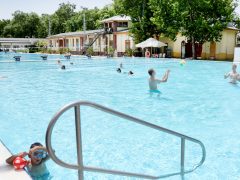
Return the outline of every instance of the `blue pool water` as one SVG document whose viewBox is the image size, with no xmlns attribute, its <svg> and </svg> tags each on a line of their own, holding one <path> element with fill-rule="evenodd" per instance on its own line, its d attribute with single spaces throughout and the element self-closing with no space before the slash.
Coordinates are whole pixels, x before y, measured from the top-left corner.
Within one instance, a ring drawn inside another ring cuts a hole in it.
<svg viewBox="0 0 240 180">
<path fill-rule="evenodd" d="M 28 150 L 31 143 L 38 141 L 45 143 L 45 132 L 51 117 L 64 105 L 75 100 L 89 100 L 167 128 L 186 134 L 200 140 L 205 144 L 207 152 L 206 162 L 199 169 L 185 176 L 185 180 L 201 180 L 205 179 L 218 180 L 235 180 L 240 179 L 240 133 L 239 129 L 240 85 L 230 85 L 222 76 L 231 69 L 231 62 L 190 61 L 184 66 L 180 66 L 176 60 L 149 60 L 137 58 L 121 59 L 98 59 L 88 60 L 83 57 L 75 57 L 71 60 L 74 64 L 70 66 L 70 61 L 62 60 L 67 69 L 63 72 L 56 63 L 57 58 L 65 59 L 63 56 L 49 56 L 49 61 L 41 61 L 38 55 L 30 55 L 22 54 L 22 59 L 29 62 L 14 62 L 12 58 L 13 54 L 0 54 L 0 76 L 8 76 L 0 81 L 0 138 L 13 153 Z M 85 107 L 82 109 L 83 143 L 84 165 L 123 170 L 155 175 L 174 172 L 179 170 L 180 148 L 180 143 L 179 139 L 120 119 L 89 108 Z M 68 111 L 57 123 L 53 133 L 53 145 L 57 155 L 67 162 L 76 163 L 76 150 L 73 111 Z M 148 76 L 147 71 L 150 67 L 156 69 L 158 77 L 162 76 L 167 68 L 171 70 L 169 81 L 158 86 L 162 93 L 160 98 L 155 96 L 150 97 L 148 91 Z M 77 179 L 77 174 L 75 170 L 67 170 L 49 161 L 47 165 L 54 179 L 61 180 L 68 180 Z M 200 160 L 201 152 L 198 145 L 186 142 L 186 167 L 190 168 Z M 85 173 L 86 179 L 135 179 L 95 173 Z M 115 69 L 121 61 L 125 71 L 131 70 L 136 74 L 131 77 L 126 74 L 118 74 Z M 167 179 L 174 180 L 181 180 L 178 176 Z"/>
</svg>

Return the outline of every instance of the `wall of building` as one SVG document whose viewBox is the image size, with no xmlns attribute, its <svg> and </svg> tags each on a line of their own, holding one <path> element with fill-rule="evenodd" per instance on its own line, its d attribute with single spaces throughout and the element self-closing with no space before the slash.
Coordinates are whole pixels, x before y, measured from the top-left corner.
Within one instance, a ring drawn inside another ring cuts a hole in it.
<svg viewBox="0 0 240 180">
<path fill-rule="evenodd" d="M 186 41 L 186 37 L 185 37 L 180 34 L 178 34 L 176 38 L 176 41 L 173 41 L 168 38 L 164 37 L 160 37 L 159 40 L 164 43 L 168 44 L 168 48 L 172 50 L 172 57 L 176 58 L 180 58 L 181 56 L 181 43 L 182 41 Z"/>
<path fill-rule="evenodd" d="M 120 32 L 116 33 L 117 35 L 117 52 L 118 52 L 124 53 L 126 50 L 126 46 L 125 42 L 128 41 L 130 41 L 130 48 L 133 49 L 135 45 L 134 46 L 133 38 L 129 36 L 129 33 L 127 32 Z"/>
<path fill-rule="evenodd" d="M 236 30 L 226 29 L 222 32 L 222 38 L 220 42 L 216 42 L 216 56 L 215 58 L 219 60 L 232 60 L 234 56 L 234 49 L 236 45 L 236 36 L 237 32 Z M 205 59 L 211 59 L 210 52 L 210 43 L 208 42 L 203 44 L 202 58 Z"/>
<path fill-rule="evenodd" d="M 211 43 L 209 42 L 203 44 L 202 49 L 202 59 L 211 59 L 211 58 L 219 60 L 229 60 L 233 59 L 234 55 L 234 50 L 236 43 L 236 35 L 237 31 L 236 30 L 226 29 L 222 32 L 222 39 L 220 42 L 216 42 L 216 48 L 215 57 L 211 57 L 211 54 L 210 49 Z M 181 42 L 183 41 L 187 42 L 187 38 L 178 34 L 175 42 L 167 38 L 161 37 L 159 40 L 165 43 L 168 43 L 168 48 L 169 46 L 172 50 L 172 57 L 176 58 L 180 58 L 181 56 Z"/>
</svg>

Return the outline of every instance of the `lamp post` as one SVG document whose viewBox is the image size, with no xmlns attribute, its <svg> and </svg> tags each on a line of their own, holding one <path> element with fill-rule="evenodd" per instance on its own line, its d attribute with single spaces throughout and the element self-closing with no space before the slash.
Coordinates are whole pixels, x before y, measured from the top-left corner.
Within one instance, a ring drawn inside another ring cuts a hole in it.
<svg viewBox="0 0 240 180">
<path fill-rule="evenodd" d="M 85 48 L 86 41 L 87 37 L 86 39 L 86 21 L 85 10 L 87 10 L 87 8 L 82 6 L 81 7 L 83 11 L 83 28 L 84 34 L 83 43 Z"/>
<path fill-rule="evenodd" d="M 52 35 L 51 34 L 51 20 L 49 15 L 48 20 L 48 36 Z"/>
</svg>

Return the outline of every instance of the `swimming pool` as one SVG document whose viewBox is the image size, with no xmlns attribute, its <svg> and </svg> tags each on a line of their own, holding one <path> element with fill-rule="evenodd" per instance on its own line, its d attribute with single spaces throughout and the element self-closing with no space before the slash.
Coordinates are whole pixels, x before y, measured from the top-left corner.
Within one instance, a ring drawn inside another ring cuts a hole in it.
<svg viewBox="0 0 240 180">
<path fill-rule="evenodd" d="M 13 153 L 29 149 L 30 144 L 36 141 L 44 143 L 46 129 L 50 120 L 57 110 L 67 103 L 78 100 L 89 100 L 128 114 L 201 140 L 206 145 L 207 155 L 205 163 L 199 169 L 185 176 L 186 180 L 219 179 L 240 179 L 240 144 L 239 140 L 240 134 L 239 128 L 240 86 L 230 84 L 223 78 L 223 74 L 229 71 L 232 63 L 226 62 L 194 61 L 188 61 L 185 66 L 180 66 L 178 62 L 170 59 L 162 60 L 147 60 L 138 58 L 89 60 L 83 57 L 74 57 L 72 66 L 69 61 L 63 61 L 67 69 L 64 71 L 60 70 L 55 60 L 60 56 L 51 56 L 48 61 L 41 61 L 38 55 L 23 55 L 28 60 L 32 60 L 36 62 L 14 62 L 10 54 L 0 53 L 0 76 L 7 76 L 8 78 L 0 80 L 0 113 L 0 138 Z M 179 139 L 129 122 L 121 121 L 117 118 L 89 108 L 84 108 L 82 121 L 83 129 L 83 144 L 84 164 L 91 166 L 124 170 L 156 175 L 179 170 L 180 148 L 180 143 Z M 68 112 L 61 118 L 53 132 L 53 145 L 56 150 L 56 154 L 68 162 L 76 163 L 76 155 L 74 121 L 73 112 Z M 162 76 L 167 68 L 171 70 L 170 77 L 168 83 L 159 85 L 162 94 L 160 98 L 149 96 L 147 80 L 148 76 L 147 71 L 150 67 L 156 69 L 158 77 Z M 77 179 L 77 171 L 64 169 L 50 161 L 47 165 L 54 179 Z M 186 167 L 190 167 L 199 160 L 201 153 L 199 147 L 193 144 L 186 143 Z M 85 173 L 86 179 L 134 179 L 95 173 Z M 136 75 L 120 74 L 116 72 L 116 66 L 123 61 L 124 71 L 132 70 Z M 182 179 L 179 177 L 167 178 L 174 180 Z M 14 63 L 7 63 L 8 59 Z"/>
</svg>

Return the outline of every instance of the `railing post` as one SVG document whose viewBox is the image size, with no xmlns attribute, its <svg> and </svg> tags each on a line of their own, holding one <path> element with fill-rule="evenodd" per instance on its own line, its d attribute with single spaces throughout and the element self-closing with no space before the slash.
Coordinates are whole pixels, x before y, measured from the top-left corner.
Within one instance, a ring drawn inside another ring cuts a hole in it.
<svg viewBox="0 0 240 180">
<path fill-rule="evenodd" d="M 74 107 L 75 111 L 75 120 L 76 136 L 77 153 L 78 161 L 78 167 L 79 165 L 78 174 L 78 179 L 80 180 L 84 180 L 83 164 L 82 149 L 82 141 L 81 130 L 81 126 L 80 109 L 80 105 L 77 105 Z"/>
<path fill-rule="evenodd" d="M 185 138 L 181 137 L 181 175 L 184 175 L 185 167 L 184 169 L 185 157 Z"/>
</svg>

